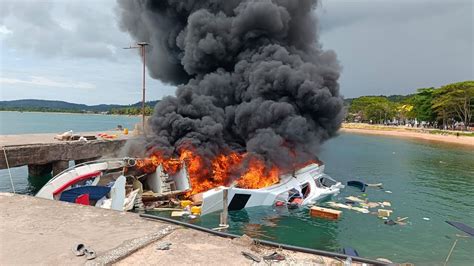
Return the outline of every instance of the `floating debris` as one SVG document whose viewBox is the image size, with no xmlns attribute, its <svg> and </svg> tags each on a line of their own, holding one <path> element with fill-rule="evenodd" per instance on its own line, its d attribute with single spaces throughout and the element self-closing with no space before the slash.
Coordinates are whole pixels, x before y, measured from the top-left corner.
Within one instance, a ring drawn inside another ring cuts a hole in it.
<svg viewBox="0 0 474 266">
<path fill-rule="evenodd" d="M 353 196 L 349 196 L 345 198 L 345 199 L 355 202 L 360 202 L 358 203 L 364 202 L 365 202 L 365 201 L 357 197 Z"/>
<path fill-rule="evenodd" d="M 406 225 L 407 223 L 408 222 L 404 222 L 409 218 L 407 217 L 402 217 L 404 218 L 398 217 L 397 216 L 397 220 L 395 222 L 400 225 Z"/>
<path fill-rule="evenodd" d="M 377 183 L 373 184 L 365 184 L 369 187 L 382 187 L 383 185 L 383 183 Z"/>
<path fill-rule="evenodd" d="M 350 180 L 352 181 L 348 181 L 347 184 L 349 186 L 357 187 L 358 188 L 363 192 L 365 192 L 366 188 L 367 185 L 364 182 L 356 180 Z"/>
<path fill-rule="evenodd" d="M 340 203 L 332 202 L 327 202 L 330 207 L 334 208 L 338 208 L 351 209 L 352 207 L 352 206 Z"/>
<path fill-rule="evenodd" d="M 364 208 L 356 207 L 352 207 L 352 211 L 353 210 L 363 213 L 367 213 L 366 214 L 370 212 L 368 209 Z"/>
<path fill-rule="evenodd" d="M 199 206 L 192 206 L 190 210 L 193 215 L 200 215 L 201 213 L 201 207 Z"/>
<path fill-rule="evenodd" d="M 174 211 L 171 213 L 171 217 L 181 217 L 186 214 L 188 214 L 188 212 L 184 211 Z"/>
<path fill-rule="evenodd" d="M 378 216 L 381 217 L 389 217 L 393 211 L 392 210 L 382 209 L 378 209 Z"/>
<path fill-rule="evenodd" d="M 447 221 L 445 222 L 456 228 L 468 234 L 473 237 L 474 237 L 474 228 L 471 227 L 467 225 L 460 222 L 452 221 Z"/>
<path fill-rule="evenodd" d="M 310 210 L 310 215 L 315 217 L 328 219 L 335 220 L 339 219 L 342 214 L 342 211 L 326 208 L 316 206 L 312 206 Z"/>
<path fill-rule="evenodd" d="M 368 202 L 367 205 L 369 208 L 375 208 L 380 206 L 382 204 L 375 202 Z"/>
</svg>

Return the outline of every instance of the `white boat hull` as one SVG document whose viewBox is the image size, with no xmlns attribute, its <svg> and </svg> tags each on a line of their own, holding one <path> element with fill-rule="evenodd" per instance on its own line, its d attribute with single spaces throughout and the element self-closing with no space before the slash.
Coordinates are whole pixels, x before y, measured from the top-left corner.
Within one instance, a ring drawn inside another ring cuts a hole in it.
<svg viewBox="0 0 474 266">
<path fill-rule="evenodd" d="M 297 191 L 302 192 L 306 186 L 308 187 L 302 195 L 302 205 L 313 203 L 324 198 L 338 194 L 340 189 L 344 187 L 340 182 L 336 182 L 328 177 L 323 172 L 324 167 L 316 164 L 311 164 L 299 170 L 292 175 L 285 175 L 280 177 L 280 182 L 274 185 L 260 189 L 246 189 L 231 187 L 220 187 L 207 191 L 203 193 L 203 202 L 201 208 L 201 214 L 205 215 L 213 212 L 222 210 L 224 206 L 223 191 L 228 189 L 228 210 L 239 210 L 245 208 L 259 206 L 267 206 L 275 204 L 276 201 L 288 202 L 288 198 L 291 197 L 290 191 Z M 334 181 L 332 185 L 326 186 L 317 183 L 323 179 Z"/>
<path fill-rule="evenodd" d="M 72 180 L 80 176 L 95 172 L 101 172 L 106 170 L 120 168 L 126 166 L 127 164 L 126 160 L 109 160 L 99 161 L 92 163 L 80 165 L 74 167 L 66 170 L 61 173 L 53 178 L 43 186 L 35 196 L 38 197 L 48 199 L 54 199 L 54 192 L 66 185 Z M 93 185 L 98 183 L 99 177 L 94 180 Z"/>
</svg>

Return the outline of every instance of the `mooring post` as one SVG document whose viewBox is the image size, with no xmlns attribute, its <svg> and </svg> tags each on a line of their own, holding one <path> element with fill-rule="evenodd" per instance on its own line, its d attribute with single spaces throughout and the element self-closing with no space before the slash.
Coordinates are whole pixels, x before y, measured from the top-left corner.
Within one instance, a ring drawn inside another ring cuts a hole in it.
<svg viewBox="0 0 474 266">
<path fill-rule="evenodd" d="M 220 220 L 220 224 L 219 226 L 223 227 L 227 227 L 228 225 L 228 190 L 227 188 L 223 190 L 223 212 L 221 213 Z"/>
<path fill-rule="evenodd" d="M 69 168 L 69 161 L 65 160 L 60 160 L 62 161 L 56 161 L 52 163 L 52 168 L 53 176 L 55 176 L 57 175 L 68 168 Z"/>
<path fill-rule="evenodd" d="M 28 175 L 31 177 L 41 177 L 46 175 L 51 174 L 52 170 L 52 164 L 48 163 L 49 164 L 32 164 L 28 165 Z"/>
</svg>

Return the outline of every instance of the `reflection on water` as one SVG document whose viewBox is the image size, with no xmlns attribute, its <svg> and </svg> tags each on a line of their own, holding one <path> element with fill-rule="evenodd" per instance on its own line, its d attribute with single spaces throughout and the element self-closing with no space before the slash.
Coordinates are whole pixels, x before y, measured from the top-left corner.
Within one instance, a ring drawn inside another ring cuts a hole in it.
<svg viewBox="0 0 474 266">
<path fill-rule="evenodd" d="M 52 174 L 48 174 L 43 176 L 38 177 L 34 177 L 28 176 L 28 186 L 27 191 L 28 189 L 28 194 L 35 194 L 52 178 Z"/>
<path fill-rule="evenodd" d="M 16 193 L 33 195 L 37 193 L 41 187 L 49 181 L 53 176 L 50 174 L 38 177 L 29 177 L 27 167 L 23 166 L 10 169 Z M 10 180 L 10 175 L 8 170 L 0 170 L 0 192 L 13 192 Z"/>
</svg>

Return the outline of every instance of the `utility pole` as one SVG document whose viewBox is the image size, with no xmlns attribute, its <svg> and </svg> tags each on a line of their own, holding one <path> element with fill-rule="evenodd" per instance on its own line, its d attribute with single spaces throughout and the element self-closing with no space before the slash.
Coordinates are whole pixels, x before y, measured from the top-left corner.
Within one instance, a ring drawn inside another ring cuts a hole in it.
<svg viewBox="0 0 474 266">
<path fill-rule="evenodd" d="M 145 81 L 146 61 L 146 52 L 145 47 L 150 44 L 144 42 L 139 42 L 134 46 L 130 46 L 122 49 L 140 49 L 140 52 L 143 60 L 142 81 L 142 126 L 143 134 L 145 134 L 145 85 Z"/>
</svg>

